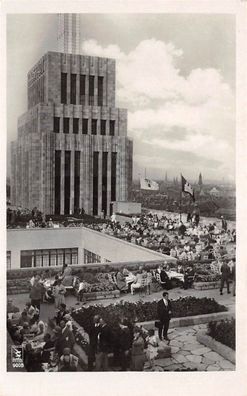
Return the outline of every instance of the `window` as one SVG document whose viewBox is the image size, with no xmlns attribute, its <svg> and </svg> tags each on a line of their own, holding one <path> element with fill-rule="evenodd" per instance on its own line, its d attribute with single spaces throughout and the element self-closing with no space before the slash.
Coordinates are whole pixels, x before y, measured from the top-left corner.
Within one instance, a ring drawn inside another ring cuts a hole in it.
<svg viewBox="0 0 247 396">
<path fill-rule="evenodd" d="M 66 149 L 65 153 L 64 162 L 64 214 L 70 214 L 70 196 L 71 192 L 70 190 L 71 184 L 70 186 L 71 180 L 71 151 L 67 151 Z"/>
<path fill-rule="evenodd" d="M 61 73 L 61 102 L 62 104 L 66 104 L 67 102 L 67 73 Z"/>
<path fill-rule="evenodd" d="M 54 117 L 53 120 L 53 130 L 55 133 L 59 133 L 60 131 L 60 118 L 58 117 Z"/>
<path fill-rule="evenodd" d="M 21 268 L 29 268 L 33 266 L 32 257 L 32 251 L 21 251 Z"/>
<path fill-rule="evenodd" d="M 84 134 L 88 134 L 88 119 L 83 119 L 82 122 L 82 133 Z"/>
<path fill-rule="evenodd" d="M 101 261 L 101 257 L 92 252 L 87 250 L 88 249 L 84 249 L 84 264 L 91 263 L 100 263 Z"/>
<path fill-rule="evenodd" d="M 55 214 L 60 214 L 60 207 L 61 189 L 61 152 L 60 150 L 56 150 L 55 153 L 55 192 L 54 190 L 55 196 Z"/>
<path fill-rule="evenodd" d="M 64 249 L 57 249 L 35 250 L 31 250 L 21 251 L 21 268 L 42 267 L 58 266 L 62 266 L 65 264 L 71 265 L 72 264 L 78 264 L 78 248 L 68 248 Z"/>
<path fill-rule="evenodd" d="M 69 118 L 64 118 L 63 121 L 63 132 L 64 134 L 68 134 L 69 132 Z"/>
<path fill-rule="evenodd" d="M 72 104 L 76 104 L 76 74 L 71 74 L 71 80 L 70 84 L 71 86 L 70 93 L 71 97 L 70 102 Z"/>
<path fill-rule="evenodd" d="M 109 133 L 110 131 L 110 136 L 114 136 L 115 132 L 115 120 L 110 120 L 110 129 Z"/>
<path fill-rule="evenodd" d="M 7 270 L 11 269 L 11 251 L 7 251 L 7 256 L 6 260 L 7 266 Z"/>
<path fill-rule="evenodd" d="M 99 165 L 99 152 L 94 152 L 93 155 L 93 215 L 98 215 L 98 183 Z"/>
<path fill-rule="evenodd" d="M 77 118 L 73 118 L 73 132 L 74 134 L 78 134 L 79 130 L 79 119 Z"/>
<path fill-rule="evenodd" d="M 103 106 L 103 77 L 99 76 L 98 79 L 98 106 Z"/>
<path fill-rule="evenodd" d="M 80 201 L 80 151 L 75 151 L 74 154 L 74 211 L 78 209 L 79 209 Z"/>
<path fill-rule="evenodd" d="M 117 160 L 117 154 L 116 152 L 112 152 L 111 155 L 111 201 L 116 201 L 116 178 Z"/>
<path fill-rule="evenodd" d="M 89 76 L 89 105 L 94 105 L 94 76 Z"/>
<path fill-rule="evenodd" d="M 85 105 L 85 90 L 86 76 L 84 75 L 80 75 L 80 103 L 81 105 Z"/>
<path fill-rule="evenodd" d="M 92 135 L 96 135 L 97 133 L 97 119 L 92 119 Z"/>
<path fill-rule="evenodd" d="M 101 120 L 101 131 L 100 129 L 101 135 L 106 135 L 106 120 Z"/>
<path fill-rule="evenodd" d="M 102 159 L 102 212 L 103 210 L 106 215 L 107 213 L 107 168 L 108 156 L 108 152 L 103 152 Z"/>
</svg>

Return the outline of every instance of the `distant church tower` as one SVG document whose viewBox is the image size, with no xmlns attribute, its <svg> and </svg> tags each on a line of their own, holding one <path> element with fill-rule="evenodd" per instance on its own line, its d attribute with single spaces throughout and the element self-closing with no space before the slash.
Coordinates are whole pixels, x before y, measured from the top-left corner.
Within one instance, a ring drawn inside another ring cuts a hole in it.
<svg viewBox="0 0 247 396">
<path fill-rule="evenodd" d="M 58 14 L 58 34 L 57 38 L 58 42 L 58 51 L 63 53 L 72 54 L 80 54 L 80 14 Z"/>
<path fill-rule="evenodd" d="M 202 180 L 202 176 L 200 172 L 199 177 L 198 185 L 201 187 L 199 188 L 201 188 L 203 184 Z"/>
</svg>

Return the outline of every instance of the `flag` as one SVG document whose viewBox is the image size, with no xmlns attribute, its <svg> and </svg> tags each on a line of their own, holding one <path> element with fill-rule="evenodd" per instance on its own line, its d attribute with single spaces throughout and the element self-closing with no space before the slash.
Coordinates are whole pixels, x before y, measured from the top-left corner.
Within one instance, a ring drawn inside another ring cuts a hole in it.
<svg viewBox="0 0 247 396">
<path fill-rule="evenodd" d="M 152 180 L 146 178 L 142 178 L 141 177 L 140 182 L 141 189 L 147 190 L 151 190 L 155 191 L 159 190 L 159 186 L 158 183 Z"/>
<path fill-rule="evenodd" d="M 191 198 L 192 196 L 193 201 L 195 201 L 195 198 L 194 191 L 190 183 L 181 175 L 182 188 L 182 192 L 190 194 Z"/>
</svg>

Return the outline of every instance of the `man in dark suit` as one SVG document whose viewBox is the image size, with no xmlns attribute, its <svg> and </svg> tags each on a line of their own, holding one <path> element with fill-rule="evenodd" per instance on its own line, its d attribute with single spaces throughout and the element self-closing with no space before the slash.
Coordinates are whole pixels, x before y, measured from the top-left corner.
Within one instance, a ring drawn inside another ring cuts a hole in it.
<svg viewBox="0 0 247 396">
<path fill-rule="evenodd" d="M 100 331 L 100 319 L 99 315 L 95 315 L 93 319 L 93 322 L 88 333 L 89 335 L 89 343 L 88 362 L 88 369 L 89 371 L 93 371 L 95 359 L 95 355 L 97 350 L 98 336 L 98 335 Z"/>
<path fill-rule="evenodd" d="M 227 263 L 225 262 L 224 262 L 221 267 L 221 275 L 220 292 L 221 296 L 223 293 L 224 284 L 226 283 L 227 289 L 227 293 L 230 294 L 230 288 L 229 290 L 230 280 L 231 272 L 229 267 Z"/>
<path fill-rule="evenodd" d="M 169 340 L 167 336 L 167 333 L 169 328 L 169 324 L 171 316 L 171 304 L 169 298 L 168 299 L 169 296 L 167 291 L 163 291 L 163 297 L 162 299 L 158 301 L 157 312 L 158 318 L 160 322 L 160 325 L 158 329 L 159 333 L 159 337 L 161 341 L 162 339 L 162 330 L 163 332 L 163 337 L 165 340 Z"/>
<path fill-rule="evenodd" d="M 96 361 L 96 368 L 95 366 L 96 371 L 108 371 L 108 353 L 110 352 L 112 341 L 112 335 L 109 327 L 106 323 L 103 318 L 100 318 L 100 330 L 98 334 L 97 344 Z"/>
</svg>

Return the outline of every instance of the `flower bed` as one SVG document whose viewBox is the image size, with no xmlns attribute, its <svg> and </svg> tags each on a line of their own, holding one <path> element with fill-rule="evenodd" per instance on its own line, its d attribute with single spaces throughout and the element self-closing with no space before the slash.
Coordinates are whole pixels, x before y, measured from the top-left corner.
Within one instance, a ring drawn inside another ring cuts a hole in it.
<svg viewBox="0 0 247 396">
<path fill-rule="evenodd" d="M 217 341 L 235 350 L 235 319 L 233 318 L 230 320 L 226 320 L 218 322 L 210 322 L 208 325 L 208 335 Z"/>
<path fill-rule="evenodd" d="M 193 288 L 196 290 L 206 290 L 219 288 L 220 284 L 220 282 L 218 281 L 215 281 L 211 282 L 194 282 L 193 284 Z"/>
<path fill-rule="evenodd" d="M 105 321 L 113 327 L 117 327 L 121 318 L 125 317 L 130 323 L 149 321 L 157 319 L 157 301 L 149 302 L 138 301 L 137 303 L 124 302 L 122 301 L 117 304 L 111 304 L 107 306 L 95 305 L 89 307 L 76 310 L 72 313 L 73 318 L 79 325 L 83 327 L 86 332 L 89 331 L 89 327 L 92 322 L 94 315 L 99 315 L 105 319 Z M 181 317 L 227 311 L 226 307 L 217 303 L 214 299 L 189 297 L 183 298 L 172 301 L 172 305 L 173 317 L 177 318 Z"/>
<path fill-rule="evenodd" d="M 105 291 L 89 292 L 83 293 L 83 301 L 102 299 L 113 298 L 118 298 L 120 295 L 120 291 L 118 290 L 113 290 L 111 291 Z"/>
</svg>

